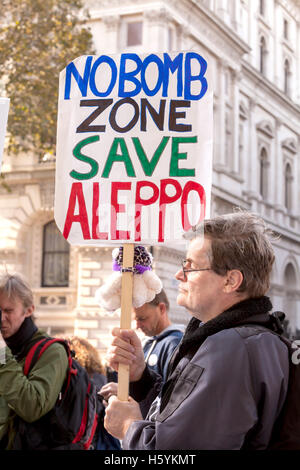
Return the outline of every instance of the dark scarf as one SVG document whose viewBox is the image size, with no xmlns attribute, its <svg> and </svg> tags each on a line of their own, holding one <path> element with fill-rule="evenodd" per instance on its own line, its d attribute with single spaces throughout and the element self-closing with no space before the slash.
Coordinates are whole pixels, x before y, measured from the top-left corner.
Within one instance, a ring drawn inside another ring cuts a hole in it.
<svg viewBox="0 0 300 470">
<path fill-rule="evenodd" d="M 28 343 L 33 335 L 38 330 L 31 317 L 26 317 L 24 321 L 18 331 L 13 335 L 5 339 L 6 344 L 10 349 L 18 361 L 23 357 L 25 357 L 28 347 Z"/>
<path fill-rule="evenodd" d="M 167 403 L 177 380 L 177 375 L 171 377 L 173 372 L 180 360 L 184 357 L 192 358 L 202 344 L 208 337 L 217 333 L 225 329 L 232 328 L 245 324 L 259 324 L 275 331 L 280 331 L 280 324 L 278 318 L 268 313 L 273 308 L 270 299 L 265 296 L 264 297 L 247 299 L 236 304 L 214 318 L 204 323 L 194 317 L 190 320 L 185 333 L 178 347 L 172 357 L 168 369 L 168 379 L 163 388 L 162 398 L 161 411 Z"/>
</svg>

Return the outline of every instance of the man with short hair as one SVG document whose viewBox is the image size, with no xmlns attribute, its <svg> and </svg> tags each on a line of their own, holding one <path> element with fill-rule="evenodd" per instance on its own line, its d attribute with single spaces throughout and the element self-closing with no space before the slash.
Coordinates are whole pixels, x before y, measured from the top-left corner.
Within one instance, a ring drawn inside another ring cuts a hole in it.
<svg viewBox="0 0 300 470">
<path fill-rule="evenodd" d="M 121 402 L 114 396 L 110 397 L 106 413 L 105 426 L 110 433 L 122 439 L 124 449 L 142 449 L 146 450 L 167 449 L 203 449 L 208 450 L 267 449 L 271 441 L 275 423 L 282 409 L 287 391 L 289 372 L 289 359 L 287 347 L 271 330 L 276 331 L 276 322 L 270 312 L 273 305 L 265 295 L 269 288 L 270 275 L 274 261 L 274 254 L 269 237 L 270 233 L 262 219 L 245 211 L 207 220 L 188 234 L 190 241 L 186 257 L 176 275 L 179 282 L 177 303 L 187 309 L 192 317 L 181 342 L 171 359 L 167 381 L 146 415 L 141 413 L 153 390 L 159 391 L 159 378 L 146 366 L 139 340 L 133 331 L 115 329 L 112 347 L 109 352 L 110 364 L 115 368 L 120 363 L 130 364 L 131 395 L 128 402 Z"/>
<path fill-rule="evenodd" d="M 41 426 L 46 436 L 50 429 L 46 415 L 54 407 L 64 382 L 68 366 L 68 361 L 65 349 L 62 345 L 56 343 L 47 349 L 32 368 L 28 376 L 24 376 L 23 369 L 26 356 L 31 347 L 40 339 L 47 336 L 37 329 L 32 319 L 34 308 L 33 295 L 29 286 L 19 274 L 5 274 L 0 276 L 0 309 L 2 313 L 1 326 L 1 333 L 6 346 L 4 350 L 2 346 L 0 369 L 0 449 L 28 449 L 26 430 L 26 423 L 37 423 L 43 418 Z M 41 442 L 34 443 L 41 449 L 47 449 L 47 444 L 40 435 Z M 25 432 L 21 432 L 22 428 Z"/>
<path fill-rule="evenodd" d="M 142 343 L 144 352 L 145 362 L 150 368 L 162 376 L 164 382 L 166 378 L 169 360 L 183 335 L 184 325 L 172 324 L 168 315 L 169 309 L 169 302 L 166 294 L 163 290 L 157 294 L 153 300 L 138 308 L 134 308 L 134 313 L 133 317 L 136 322 L 136 327 L 142 331 L 146 336 Z"/>
</svg>

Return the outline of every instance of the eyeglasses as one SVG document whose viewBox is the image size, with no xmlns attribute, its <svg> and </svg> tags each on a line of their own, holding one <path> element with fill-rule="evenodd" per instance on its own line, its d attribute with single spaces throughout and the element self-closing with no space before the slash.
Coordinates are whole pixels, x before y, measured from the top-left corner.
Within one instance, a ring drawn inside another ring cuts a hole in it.
<svg viewBox="0 0 300 470">
<path fill-rule="evenodd" d="M 204 268 L 194 269 L 186 268 L 186 264 L 191 262 L 185 259 L 181 261 L 182 269 L 184 277 L 185 282 L 187 279 L 186 273 L 188 272 L 192 272 L 203 271 L 210 270 L 213 268 Z"/>
</svg>

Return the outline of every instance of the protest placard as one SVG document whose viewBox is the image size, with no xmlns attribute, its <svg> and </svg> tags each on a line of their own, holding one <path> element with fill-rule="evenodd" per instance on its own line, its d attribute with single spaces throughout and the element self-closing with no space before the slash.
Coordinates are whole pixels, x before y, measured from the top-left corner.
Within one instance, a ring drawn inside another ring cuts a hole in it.
<svg viewBox="0 0 300 470">
<path fill-rule="evenodd" d="M 7 98 L 0 98 L 0 169 L 1 171 L 2 158 L 5 139 L 6 130 L 8 115 L 9 108 L 9 104 L 10 100 Z"/>
<path fill-rule="evenodd" d="M 132 273 L 129 268 L 133 266 L 134 244 L 147 244 L 182 243 L 182 234 L 209 214 L 212 173 L 212 120 L 213 106 L 210 71 L 205 58 L 195 51 L 174 53 L 145 54 L 125 53 L 117 55 L 83 56 L 73 61 L 60 73 L 59 92 L 56 163 L 55 220 L 64 237 L 73 245 L 123 245 L 123 264 L 121 306 L 121 328 L 130 328 L 132 304 Z M 129 368 L 120 364 L 118 398 L 125 400 L 128 396 Z"/>
<path fill-rule="evenodd" d="M 197 52 L 182 52 L 175 54 L 149 54 L 139 55 L 131 53 L 116 55 L 86 56 L 80 57 L 69 64 L 60 74 L 58 117 L 55 205 L 55 220 L 64 237 L 72 244 L 85 245 L 132 243 L 158 244 L 182 242 L 182 233 L 209 214 L 212 171 L 212 92 L 210 84 L 210 72 L 205 59 Z"/>
</svg>

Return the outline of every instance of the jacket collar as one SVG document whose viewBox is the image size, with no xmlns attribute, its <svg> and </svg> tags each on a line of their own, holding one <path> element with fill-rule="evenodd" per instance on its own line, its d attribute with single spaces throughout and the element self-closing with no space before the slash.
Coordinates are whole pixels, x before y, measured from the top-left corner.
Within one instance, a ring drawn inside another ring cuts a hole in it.
<svg viewBox="0 0 300 470">
<path fill-rule="evenodd" d="M 19 360 L 23 356 L 26 349 L 29 341 L 37 330 L 37 328 L 33 321 L 31 317 L 26 317 L 18 331 L 13 335 L 5 339 L 6 344 L 11 350 L 14 356 Z"/>
<path fill-rule="evenodd" d="M 180 324 L 171 324 L 171 325 L 165 328 L 162 332 L 157 335 L 153 336 L 152 339 L 156 339 L 160 340 L 166 336 L 168 336 L 171 332 L 176 331 L 180 331 L 178 332 L 184 333 L 184 329 L 185 329 L 184 325 Z"/>
<path fill-rule="evenodd" d="M 225 329 L 232 328 L 245 324 L 253 323 L 260 324 L 274 330 L 272 318 L 268 313 L 272 308 L 272 303 L 268 297 L 264 296 L 259 298 L 246 299 L 236 304 L 212 319 L 204 323 L 194 317 L 190 321 L 178 349 L 172 358 L 169 370 L 173 370 L 181 358 L 190 350 L 197 350 L 206 338 L 219 332 Z"/>
</svg>

